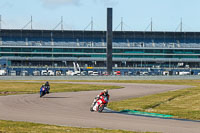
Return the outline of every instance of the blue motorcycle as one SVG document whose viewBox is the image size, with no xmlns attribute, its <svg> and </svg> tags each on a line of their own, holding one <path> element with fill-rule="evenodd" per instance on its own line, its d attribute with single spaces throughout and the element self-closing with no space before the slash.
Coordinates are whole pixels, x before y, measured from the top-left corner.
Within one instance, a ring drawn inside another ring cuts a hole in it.
<svg viewBox="0 0 200 133">
<path fill-rule="evenodd" d="M 44 86 L 43 85 L 40 89 L 40 97 L 41 97 L 48 93 L 48 91 L 46 87 Z"/>
</svg>

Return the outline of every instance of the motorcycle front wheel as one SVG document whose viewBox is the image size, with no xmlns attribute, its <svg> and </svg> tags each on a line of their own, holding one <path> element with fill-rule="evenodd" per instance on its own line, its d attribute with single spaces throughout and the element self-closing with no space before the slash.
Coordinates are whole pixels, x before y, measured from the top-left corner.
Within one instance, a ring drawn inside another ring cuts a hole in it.
<svg viewBox="0 0 200 133">
<path fill-rule="evenodd" d="M 41 92 L 40 97 L 44 96 L 44 92 Z"/>
<path fill-rule="evenodd" d="M 104 104 L 100 104 L 98 108 L 98 112 L 102 112 L 104 108 Z"/>
</svg>

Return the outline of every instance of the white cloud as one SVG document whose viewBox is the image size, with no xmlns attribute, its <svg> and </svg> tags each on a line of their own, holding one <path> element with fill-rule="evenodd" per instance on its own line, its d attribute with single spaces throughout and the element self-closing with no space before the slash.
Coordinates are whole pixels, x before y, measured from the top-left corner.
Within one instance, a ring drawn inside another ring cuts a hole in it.
<svg viewBox="0 0 200 133">
<path fill-rule="evenodd" d="M 50 8 L 57 8 L 61 6 L 72 5 L 77 6 L 81 5 L 81 1 L 83 3 L 84 0 L 41 0 L 41 1 L 45 7 Z M 112 7 L 118 4 L 118 0 L 90 0 L 96 3 L 102 4 L 107 7 Z"/>
<path fill-rule="evenodd" d="M 118 4 L 118 0 L 95 0 L 95 2 L 100 2 L 104 4 L 104 6 L 108 7 L 112 7 Z"/>
<path fill-rule="evenodd" d="M 62 6 L 71 5 L 75 5 L 76 6 L 80 5 L 80 0 L 41 0 L 44 6 L 50 8 L 56 8 Z"/>
<path fill-rule="evenodd" d="M 0 5 L 0 7 L 1 11 L 3 9 L 9 8 L 12 8 L 13 6 L 13 4 L 9 2 L 6 2 Z"/>
</svg>

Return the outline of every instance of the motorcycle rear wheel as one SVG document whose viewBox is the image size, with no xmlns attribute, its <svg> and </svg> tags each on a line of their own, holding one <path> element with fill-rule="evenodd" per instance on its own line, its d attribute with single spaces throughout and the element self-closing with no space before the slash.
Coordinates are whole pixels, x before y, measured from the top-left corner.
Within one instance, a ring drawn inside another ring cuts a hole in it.
<svg viewBox="0 0 200 133">
<path fill-rule="evenodd" d="M 94 111 L 92 105 L 90 108 L 91 113 L 92 112 Z"/>
</svg>

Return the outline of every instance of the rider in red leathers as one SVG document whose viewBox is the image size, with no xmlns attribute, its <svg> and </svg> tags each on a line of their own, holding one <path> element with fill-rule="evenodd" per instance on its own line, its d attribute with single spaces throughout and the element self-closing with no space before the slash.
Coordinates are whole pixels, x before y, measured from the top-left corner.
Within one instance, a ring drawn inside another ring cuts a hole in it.
<svg viewBox="0 0 200 133">
<path fill-rule="evenodd" d="M 107 100 L 109 100 L 109 96 L 108 91 L 106 88 L 104 91 L 100 93 L 97 97 L 103 96 L 107 97 Z"/>
<path fill-rule="evenodd" d="M 96 103 L 100 98 L 103 104 L 105 104 L 106 107 L 109 100 L 109 96 L 108 91 L 106 88 L 105 90 L 98 95 L 97 94 Z M 100 104 L 99 102 L 98 104 Z M 105 98 L 102 98 L 103 97 Z"/>
<path fill-rule="evenodd" d="M 109 96 L 108 91 L 106 88 L 105 90 L 95 97 L 95 98 L 91 106 L 90 111 L 98 111 L 97 108 L 100 103 L 101 105 L 101 102 L 105 105 L 103 106 L 106 107 L 109 100 Z M 100 102 L 99 100 L 100 98 L 101 100 Z"/>
</svg>

